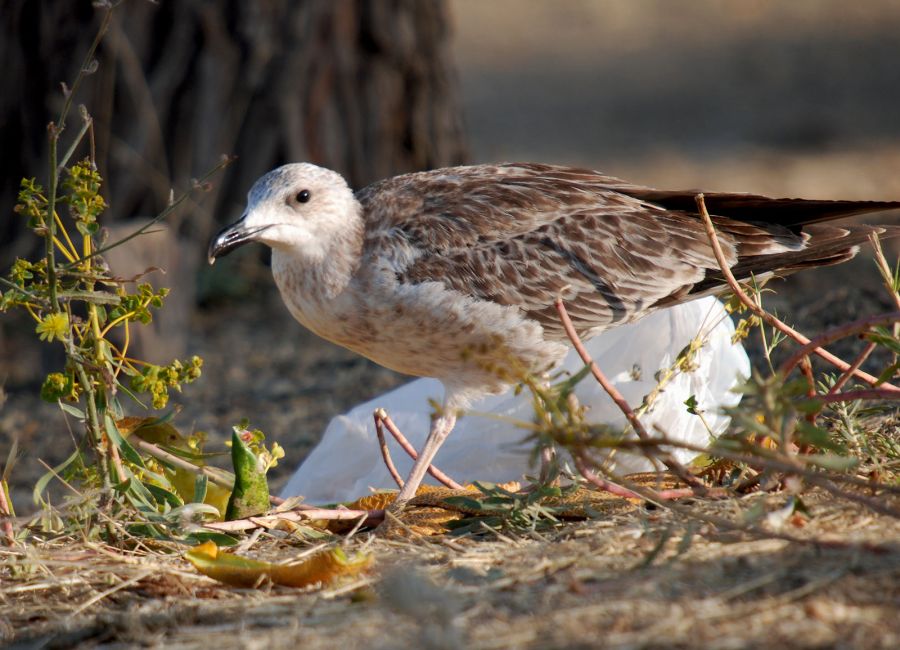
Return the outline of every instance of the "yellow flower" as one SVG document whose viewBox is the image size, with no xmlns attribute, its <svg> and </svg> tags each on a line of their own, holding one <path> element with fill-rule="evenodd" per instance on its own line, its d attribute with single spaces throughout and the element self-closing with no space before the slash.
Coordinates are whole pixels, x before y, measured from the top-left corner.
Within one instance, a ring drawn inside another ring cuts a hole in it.
<svg viewBox="0 0 900 650">
<path fill-rule="evenodd" d="M 46 315 L 36 327 L 36 332 L 39 336 L 41 340 L 51 341 L 56 340 L 62 341 L 67 333 L 69 328 L 69 321 L 66 313 L 62 312 L 57 312 Z"/>
</svg>

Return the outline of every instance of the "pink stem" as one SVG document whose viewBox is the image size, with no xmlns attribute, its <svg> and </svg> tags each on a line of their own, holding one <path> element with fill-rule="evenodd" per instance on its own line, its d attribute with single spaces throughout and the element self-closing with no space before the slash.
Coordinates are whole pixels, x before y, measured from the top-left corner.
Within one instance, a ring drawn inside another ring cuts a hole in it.
<svg viewBox="0 0 900 650">
<path fill-rule="evenodd" d="M 865 399 L 876 399 L 895 400 L 900 399 L 900 391 L 892 389 L 866 389 L 854 391 L 817 396 L 813 399 L 826 403 L 832 403 L 850 401 Z"/>
<path fill-rule="evenodd" d="M 731 290 L 750 311 L 774 328 L 780 331 L 802 345 L 806 345 L 810 343 L 809 339 L 764 310 L 744 292 L 734 277 L 729 268 L 716 234 L 714 225 L 706 208 L 703 194 L 696 194 L 696 202 L 715 256 L 725 279 Z M 843 371 L 849 370 L 851 365 L 820 347 L 809 351 L 818 355 Z M 852 373 L 872 385 L 876 385 L 878 381 L 876 377 L 858 369 Z"/>
<path fill-rule="evenodd" d="M 848 370 L 843 373 L 827 394 L 830 395 L 838 393 L 852 376 L 854 371 L 858 369 L 861 366 L 878 345 L 874 342 L 870 342 L 859 355 Z"/>
<path fill-rule="evenodd" d="M 588 353 L 574 327 L 561 298 L 557 298 L 555 305 L 566 334 L 584 363 L 589 366 L 594 377 L 626 417 L 640 439 L 645 441 L 651 438 L 637 416 L 617 389 L 606 377 Z M 687 484 L 694 488 L 696 492 L 705 493 L 707 489 L 700 480 L 693 476 L 672 455 L 657 449 L 657 455 L 666 467 Z"/>
<path fill-rule="evenodd" d="M 644 496 L 602 478 L 588 468 L 583 456 L 579 454 L 573 454 L 575 465 L 581 475 L 590 483 L 599 489 L 621 497 L 645 500 Z M 669 500 L 696 496 L 696 491 L 690 488 L 663 490 L 659 492 L 648 490 L 653 499 L 664 500 Z"/>
<path fill-rule="evenodd" d="M 804 345 L 782 364 L 780 371 L 783 376 L 787 375 L 801 359 L 820 347 L 854 334 L 867 332 L 871 326 L 892 324 L 900 320 L 900 311 L 864 318 L 827 331 L 814 338 Z M 853 366 L 849 366 L 844 372 L 851 370 Z"/>
</svg>

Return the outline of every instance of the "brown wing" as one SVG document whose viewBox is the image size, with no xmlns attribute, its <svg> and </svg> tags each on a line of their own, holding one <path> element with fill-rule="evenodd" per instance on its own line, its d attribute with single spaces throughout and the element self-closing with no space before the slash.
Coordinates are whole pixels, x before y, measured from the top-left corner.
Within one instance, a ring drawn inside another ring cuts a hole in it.
<svg viewBox="0 0 900 650">
<path fill-rule="evenodd" d="M 678 302 L 722 284 L 700 218 L 683 203 L 697 192 L 662 192 L 636 186 L 592 171 L 531 164 L 450 168 L 392 178 L 362 190 L 358 195 L 366 213 L 366 256 L 390 259 L 401 283 L 439 282 L 463 294 L 521 308 L 543 325 L 549 337 L 563 337 L 553 305 L 556 296 L 563 295 L 576 328 L 583 334 L 637 318 L 657 306 Z M 831 219 L 844 213 L 883 209 L 887 204 L 769 199 L 757 196 L 715 194 L 710 202 L 729 263 L 748 273 L 787 266 L 791 256 L 810 247 L 808 235 L 801 232 L 801 220 Z M 832 246 L 825 257 L 835 261 L 848 250 Z M 766 201 L 775 206 L 776 222 L 766 222 Z M 765 266 L 768 258 L 777 264 Z"/>
</svg>

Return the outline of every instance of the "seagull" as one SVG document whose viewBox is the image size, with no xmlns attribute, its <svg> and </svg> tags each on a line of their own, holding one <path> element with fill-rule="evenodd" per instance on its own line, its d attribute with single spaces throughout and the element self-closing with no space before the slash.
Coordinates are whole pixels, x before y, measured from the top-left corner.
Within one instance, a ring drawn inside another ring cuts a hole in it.
<svg viewBox="0 0 900 650">
<path fill-rule="evenodd" d="M 308 163 L 290 163 L 268 172 L 253 184 L 243 216 L 214 237 L 209 248 L 209 263 L 248 242 L 260 242 L 272 248 L 272 273 L 285 305 L 296 320 L 316 334 L 403 374 L 440 379 L 446 392 L 417 459 L 393 506 L 399 510 L 415 493 L 433 459 L 454 426 L 459 412 L 478 396 L 501 393 L 527 373 L 544 373 L 563 360 L 570 345 L 554 304 L 561 297 L 582 340 L 666 307 L 727 289 L 695 203 L 696 190 L 668 191 L 637 185 L 587 169 L 531 163 L 512 163 L 453 167 L 394 176 L 354 192 L 339 173 Z M 870 233 L 900 234 L 892 227 L 826 225 L 822 222 L 848 216 L 900 208 L 900 202 L 784 199 L 737 193 L 703 193 L 727 261 L 738 280 L 840 263 L 852 258 Z"/>
</svg>

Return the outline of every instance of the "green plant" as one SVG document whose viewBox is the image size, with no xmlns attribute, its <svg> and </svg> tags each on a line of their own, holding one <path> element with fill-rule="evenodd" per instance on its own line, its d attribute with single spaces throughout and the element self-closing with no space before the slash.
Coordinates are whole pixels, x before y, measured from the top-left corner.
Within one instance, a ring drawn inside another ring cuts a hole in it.
<svg viewBox="0 0 900 650">
<path fill-rule="evenodd" d="M 39 501 L 51 477 L 73 481 L 87 492 L 99 495 L 98 505 L 107 505 L 113 516 L 124 507 L 138 515 L 138 521 L 128 531 L 165 537 L 171 527 L 186 521 L 185 507 L 192 504 L 190 516 L 223 515 L 225 501 L 235 480 L 231 474 L 206 468 L 201 436 L 184 439 L 167 421 L 169 416 L 129 417 L 125 406 L 129 403 L 156 410 L 166 408 L 171 392 L 201 377 L 202 359 L 195 356 L 160 366 L 128 355 L 132 329 L 152 322 L 154 313 L 163 307 L 168 289 L 157 289 L 141 278 L 121 279 L 112 274 L 102 254 L 143 233 L 173 212 L 194 190 L 206 188 L 206 180 L 231 161 L 225 158 L 144 226 L 119 241 L 104 242 L 99 224 L 108 206 L 102 194 L 102 181 L 91 153 L 78 162 L 71 162 L 92 131 L 93 120 L 85 107 L 80 107 L 82 126 L 60 157 L 59 152 L 78 86 L 98 67 L 93 55 L 108 26 L 112 7 L 107 7 L 101 27 L 70 90 L 64 86 L 65 101 L 58 119 L 48 126 L 49 166 L 45 186 L 33 178 L 23 179 L 15 211 L 43 245 L 40 259 L 16 259 L 6 278 L 0 278 L 0 312 L 23 309 L 33 319 L 39 340 L 64 348 L 65 366 L 47 375 L 40 390 L 42 399 L 55 403 L 83 426 L 84 440 L 68 458 L 39 481 L 33 492 Z M 252 478 L 258 464 L 262 477 L 278 458 L 281 449 L 266 450 L 261 432 L 247 432 L 244 460 L 254 466 L 237 468 Z"/>
</svg>

